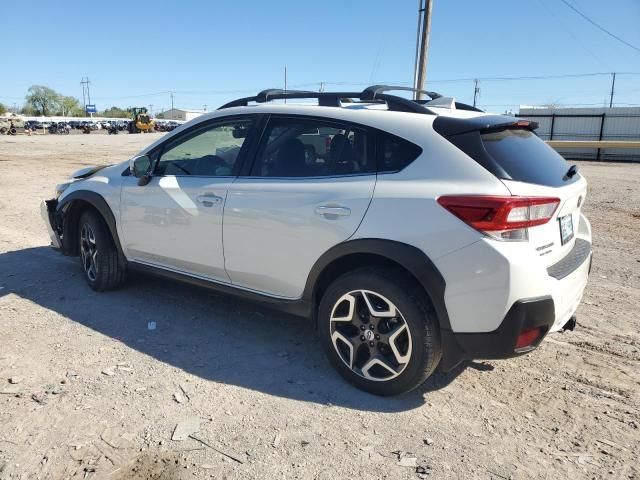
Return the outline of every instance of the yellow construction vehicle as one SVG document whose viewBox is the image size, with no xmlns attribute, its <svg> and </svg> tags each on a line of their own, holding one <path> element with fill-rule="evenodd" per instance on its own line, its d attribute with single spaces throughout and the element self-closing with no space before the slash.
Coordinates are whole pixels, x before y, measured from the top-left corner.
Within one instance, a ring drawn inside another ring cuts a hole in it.
<svg viewBox="0 0 640 480">
<path fill-rule="evenodd" d="M 129 110 L 132 114 L 132 119 L 128 125 L 128 129 L 129 133 L 150 133 L 154 132 L 155 126 L 155 122 L 151 118 L 146 108 L 142 107 L 134 107 Z"/>
</svg>

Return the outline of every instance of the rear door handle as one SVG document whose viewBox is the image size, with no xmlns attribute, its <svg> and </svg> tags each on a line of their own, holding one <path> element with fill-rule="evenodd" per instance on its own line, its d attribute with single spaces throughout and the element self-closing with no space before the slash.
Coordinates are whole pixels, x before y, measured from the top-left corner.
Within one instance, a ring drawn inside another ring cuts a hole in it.
<svg viewBox="0 0 640 480">
<path fill-rule="evenodd" d="M 338 206 L 322 205 L 315 208 L 315 213 L 322 216 L 348 216 L 351 214 L 351 210 L 347 207 L 342 206 Z"/>
<path fill-rule="evenodd" d="M 204 206 L 207 207 L 211 207 L 222 203 L 223 198 L 212 193 L 206 193 L 196 197 L 196 200 Z"/>
</svg>

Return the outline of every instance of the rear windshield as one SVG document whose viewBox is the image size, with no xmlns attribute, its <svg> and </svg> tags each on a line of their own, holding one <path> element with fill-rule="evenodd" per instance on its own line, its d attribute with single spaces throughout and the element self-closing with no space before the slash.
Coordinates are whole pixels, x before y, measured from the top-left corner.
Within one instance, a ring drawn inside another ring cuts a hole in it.
<svg viewBox="0 0 640 480">
<path fill-rule="evenodd" d="M 553 186 L 571 183 L 569 179 L 563 180 L 570 166 L 560 155 L 532 132 L 524 129 L 508 129 L 497 132 L 487 133 L 481 135 L 484 146 L 489 155 L 498 163 L 511 179 L 522 182 Z M 574 176 L 572 180 L 578 177 Z"/>
<path fill-rule="evenodd" d="M 566 176 L 571 166 L 560 155 L 532 132 L 524 129 L 504 129 L 499 131 L 483 133 L 473 131 L 447 137 L 451 142 L 498 178 L 553 187 L 558 187 L 572 183 L 578 179 L 579 175 L 574 175 L 570 178 Z"/>
</svg>

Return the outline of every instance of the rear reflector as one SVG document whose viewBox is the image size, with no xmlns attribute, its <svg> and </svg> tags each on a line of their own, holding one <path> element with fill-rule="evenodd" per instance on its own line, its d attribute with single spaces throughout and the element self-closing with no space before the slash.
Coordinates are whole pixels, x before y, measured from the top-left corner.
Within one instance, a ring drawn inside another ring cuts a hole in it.
<svg viewBox="0 0 640 480">
<path fill-rule="evenodd" d="M 527 240 L 527 234 L 526 229 L 547 223 L 552 217 L 560 202 L 559 198 L 546 197 L 463 195 L 465 196 L 443 196 L 438 198 L 438 203 L 470 226 L 495 238 L 503 240 Z"/>
<path fill-rule="evenodd" d="M 515 349 L 516 351 L 524 349 L 531 346 L 537 342 L 542 334 L 542 330 L 539 326 L 535 328 L 527 329 L 522 331 L 519 335 L 516 341 Z"/>
</svg>

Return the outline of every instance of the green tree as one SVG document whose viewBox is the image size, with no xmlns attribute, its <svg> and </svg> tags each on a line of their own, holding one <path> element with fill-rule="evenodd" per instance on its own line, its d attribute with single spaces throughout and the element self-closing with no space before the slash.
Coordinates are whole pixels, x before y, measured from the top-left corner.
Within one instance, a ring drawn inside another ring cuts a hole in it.
<svg viewBox="0 0 640 480">
<path fill-rule="evenodd" d="M 42 115 L 47 116 L 59 110 L 60 106 L 60 95 L 52 89 L 48 87 L 39 85 L 35 85 L 30 87 L 25 98 L 28 106 L 33 108 L 37 115 Z"/>
<path fill-rule="evenodd" d="M 60 107 L 56 114 L 56 115 L 71 116 L 73 117 L 84 116 L 84 111 L 80 104 L 79 100 L 77 98 L 70 96 L 64 96 L 59 98 Z"/>
<path fill-rule="evenodd" d="M 120 108 L 115 106 L 113 106 L 107 109 L 100 113 L 100 116 L 110 118 L 130 118 L 131 116 L 129 112 L 125 109 Z"/>
<path fill-rule="evenodd" d="M 20 111 L 20 112 L 22 115 L 31 116 L 36 116 L 37 114 L 33 107 L 30 105 L 24 105 Z"/>
<path fill-rule="evenodd" d="M 0 115 L 1 115 L 7 112 L 7 109 L 5 105 L 1 103 L 0 104 Z"/>
</svg>

